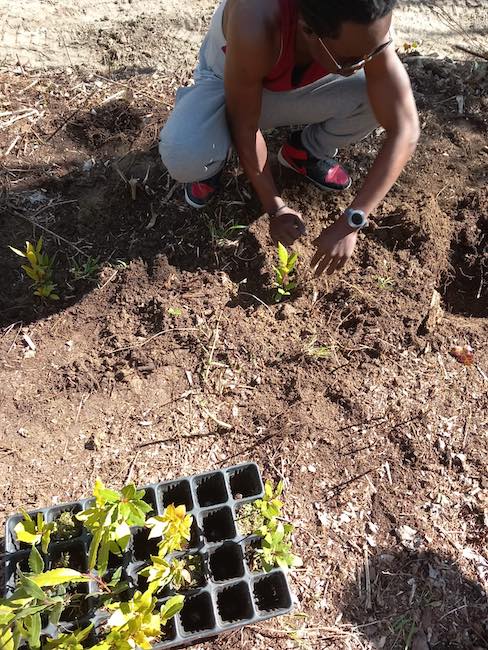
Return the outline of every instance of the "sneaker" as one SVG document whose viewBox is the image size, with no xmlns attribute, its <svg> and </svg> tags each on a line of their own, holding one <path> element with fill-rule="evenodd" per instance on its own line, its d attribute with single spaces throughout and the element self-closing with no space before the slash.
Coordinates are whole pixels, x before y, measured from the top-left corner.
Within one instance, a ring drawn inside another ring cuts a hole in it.
<svg viewBox="0 0 488 650">
<path fill-rule="evenodd" d="M 335 160 L 330 158 L 318 159 L 312 156 L 303 146 L 301 140 L 301 131 L 295 131 L 291 135 L 285 145 L 282 146 L 278 154 L 278 159 L 281 165 L 291 169 L 307 178 L 318 187 L 323 190 L 342 191 L 348 189 L 351 185 L 352 181 L 346 170 Z"/>
<path fill-rule="evenodd" d="M 202 209 L 206 207 L 215 196 L 220 188 L 220 173 L 212 177 L 203 181 L 185 184 L 185 199 L 188 205 L 196 209 Z"/>
</svg>

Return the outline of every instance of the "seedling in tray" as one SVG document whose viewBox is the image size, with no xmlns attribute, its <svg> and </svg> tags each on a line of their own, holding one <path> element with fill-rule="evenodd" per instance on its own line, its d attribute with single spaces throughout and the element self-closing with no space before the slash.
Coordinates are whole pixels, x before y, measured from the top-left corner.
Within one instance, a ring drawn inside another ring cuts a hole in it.
<svg viewBox="0 0 488 650">
<path fill-rule="evenodd" d="M 7 522 L 6 551 L 6 598 L 0 601 L 0 650 L 105 650 L 166 649 L 202 641 L 219 633 L 290 612 L 292 602 L 284 570 L 297 565 L 300 561 L 290 550 L 291 525 L 281 518 L 281 483 L 275 491 L 269 482 L 264 488 L 257 466 L 250 463 L 139 489 L 130 484 L 119 492 L 108 489 L 97 478 L 92 499 L 13 516 Z"/>
</svg>

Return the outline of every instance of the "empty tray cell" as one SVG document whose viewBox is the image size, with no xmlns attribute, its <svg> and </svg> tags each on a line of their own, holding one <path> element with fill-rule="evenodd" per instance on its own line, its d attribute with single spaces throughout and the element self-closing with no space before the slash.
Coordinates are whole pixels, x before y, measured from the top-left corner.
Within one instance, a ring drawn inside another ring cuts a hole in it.
<svg viewBox="0 0 488 650">
<path fill-rule="evenodd" d="M 202 543 L 202 532 L 198 525 L 195 516 L 193 519 L 190 531 L 191 536 L 189 541 L 187 545 L 188 548 L 199 548 Z"/>
<path fill-rule="evenodd" d="M 179 615 L 185 634 L 193 634 L 201 631 L 213 629 L 215 626 L 215 619 L 210 594 L 207 592 L 202 592 L 196 595 L 186 597 L 183 608 Z"/>
<path fill-rule="evenodd" d="M 217 595 L 217 599 L 218 611 L 223 623 L 231 623 L 251 619 L 254 613 L 248 586 L 244 581 L 239 583 L 222 589 Z"/>
<path fill-rule="evenodd" d="M 236 537 L 236 531 L 231 509 L 228 507 L 224 507 L 219 509 L 208 512 L 203 516 L 203 532 L 207 542 L 217 542 Z"/>
<path fill-rule="evenodd" d="M 159 498 L 163 509 L 172 504 L 176 506 L 183 505 L 185 506 L 187 511 L 193 510 L 193 502 L 190 485 L 187 480 L 186 480 L 163 484 L 159 486 L 158 489 Z"/>
<path fill-rule="evenodd" d="M 75 517 L 82 509 L 80 504 L 68 504 L 51 508 L 49 512 L 49 519 L 57 525 L 50 538 L 52 542 L 60 542 L 78 538 L 83 532 L 83 524 Z"/>
<path fill-rule="evenodd" d="M 291 599 L 287 583 L 284 574 L 280 572 L 276 572 L 264 577 L 260 578 L 255 581 L 253 590 L 258 609 L 262 612 L 270 612 L 278 610 L 288 609 L 291 605 Z"/>
<path fill-rule="evenodd" d="M 154 556 L 158 554 L 158 544 L 160 538 L 149 539 L 150 529 L 140 527 L 132 529 L 133 539 L 132 538 L 133 558 L 134 561 L 138 561 L 149 560 L 151 556 Z"/>
<path fill-rule="evenodd" d="M 29 556 L 29 552 L 24 552 L 8 558 L 5 564 L 5 595 L 8 597 L 15 589 L 19 576 L 18 572 L 29 573 L 30 569 L 28 561 Z"/>
<path fill-rule="evenodd" d="M 66 542 L 53 545 L 50 549 L 50 569 L 63 568 L 70 568 L 84 573 L 87 569 L 87 556 L 85 548 L 83 544 L 79 542 Z"/>
<path fill-rule="evenodd" d="M 150 487 L 144 487 L 143 489 L 145 493 L 143 499 L 144 502 L 151 506 L 151 510 L 145 516 L 148 517 L 154 516 L 157 512 L 157 505 L 156 494 L 154 489 Z"/>
<path fill-rule="evenodd" d="M 228 542 L 218 547 L 215 551 L 210 554 L 209 560 L 211 575 L 216 582 L 242 577 L 244 574 L 244 566 L 242 553 L 240 545 L 232 542 Z"/>
<path fill-rule="evenodd" d="M 198 502 L 201 507 L 206 507 L 220 504 L 226 502 L 228 498 L 227 491 L 223 474 L 220 472 L 217 472 L 198 477 L 195 481 L 197 488 L 197 496 Z"/>
<path fill-rule="evenodd" d="M 261 495 L 263 490 L 262 483 L 257 467 L 254 465 L 249 465 L 238 468 L 229 471 L 229 477 L 232 495 L 236 500 L 259 496 Z"/>
<path fill-rule="evenodd" d="M 162 628 L 162 632 L 159 643 L 169 642 L 174 640 L 176 637 L 176 627 L 174 619 L 170 619 L 164 628 Z M 164 602 L 160 603 L 159 602 L 157 607 L 156 612 L 159 611 Z M 158 648 L 158 645 L 154 646 Z"/>
</svg>

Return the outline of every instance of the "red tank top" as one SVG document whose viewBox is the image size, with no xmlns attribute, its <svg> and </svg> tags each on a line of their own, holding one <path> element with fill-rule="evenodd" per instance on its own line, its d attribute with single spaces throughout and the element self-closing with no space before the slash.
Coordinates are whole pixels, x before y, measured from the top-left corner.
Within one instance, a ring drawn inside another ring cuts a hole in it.
<svg viewBox="0 0 488 650">
<path fill-rule="evenodd" d="M 274 91 L 288 91 L 297 88 L 303 87 L 312 83 L 330 73 L 317 63 L 314 62 L 302 69 L 298 80 L 293 79 L 296 66 L 295 59 L 295 50 L 298 15 L 298 9 L 296 0 L 279 0 L 281 12 L 281 41 L 282 45 L 279 59 L 269 74 L 264 81 L 264 87 L 269 90 Z"/>
<path fill-rule="evenodd" d="M 294 73 L 297 67 L 295 61 L 295 53 L 298 13 L 297 0 L 279 0 L 280 8 L 281 32 L 281 50 L 279 58 L 275 65 L 263 82 L 263 87 L 274 92 L 287 91 L 307 86 L 331 73 L 315 62 L 301 69 L 298 80 L 294 79 Z M 227 47 L 225 46 L 221 49 L 226 52 Z"/>
</svg>

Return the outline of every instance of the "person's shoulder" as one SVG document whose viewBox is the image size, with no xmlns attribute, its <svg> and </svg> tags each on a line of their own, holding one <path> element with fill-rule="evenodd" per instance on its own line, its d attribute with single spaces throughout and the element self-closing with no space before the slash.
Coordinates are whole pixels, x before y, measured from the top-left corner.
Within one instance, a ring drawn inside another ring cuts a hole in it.
<svg viewBox="0 0 488 650">
<path fill-rule="evenodd" d="M 280 0 L 228 0 L 228 20 L 241 28 L 259 33 L 267 32 L 276 30 L 280 23 L 280 13 L 281 11 Z"/>
</svg>

